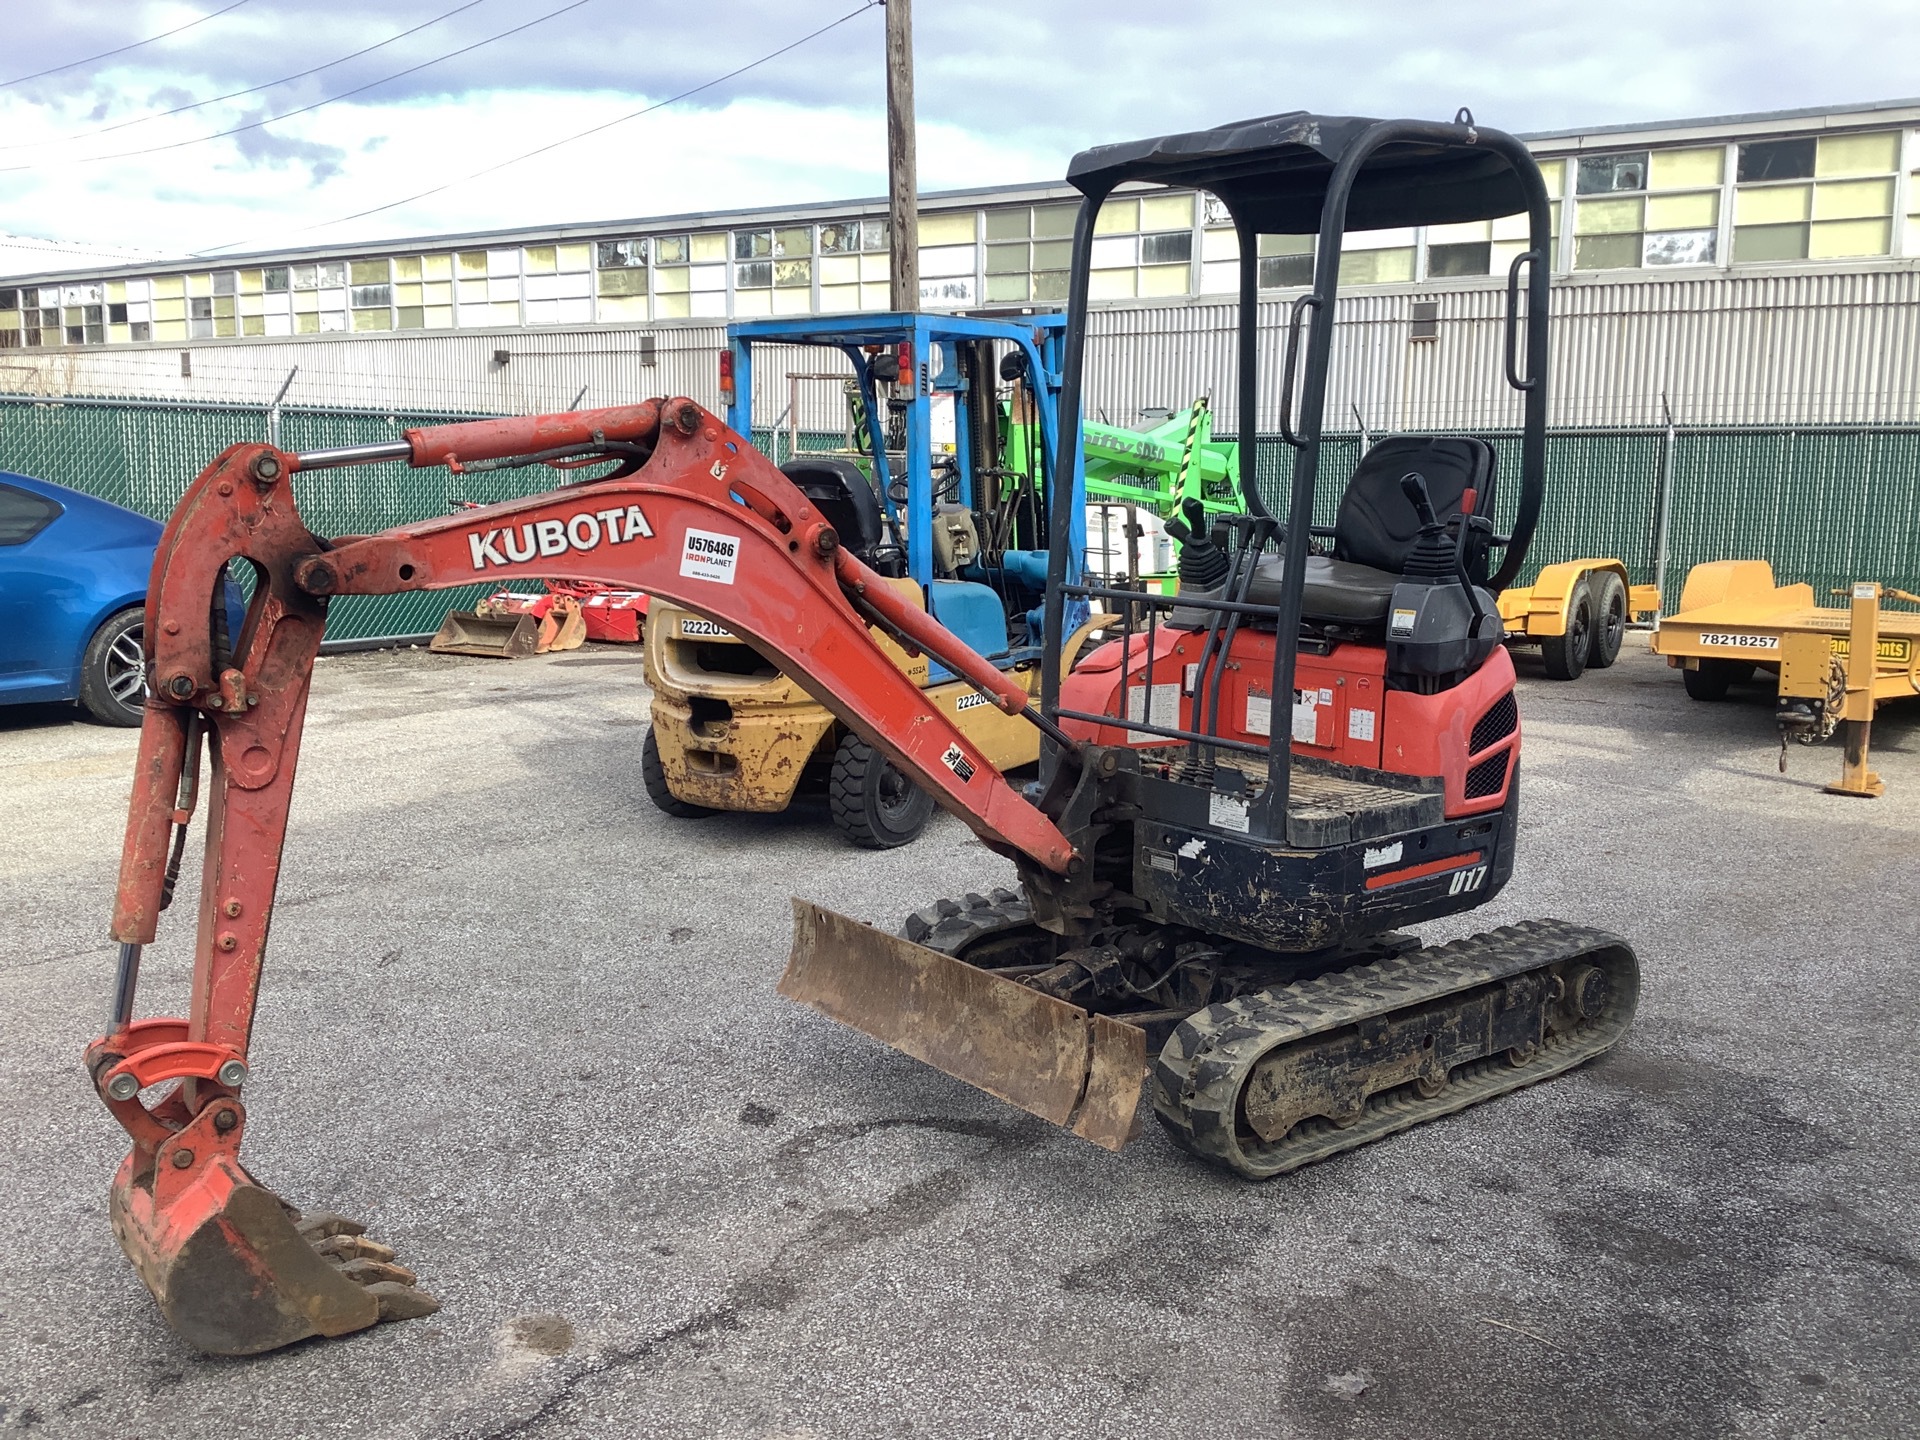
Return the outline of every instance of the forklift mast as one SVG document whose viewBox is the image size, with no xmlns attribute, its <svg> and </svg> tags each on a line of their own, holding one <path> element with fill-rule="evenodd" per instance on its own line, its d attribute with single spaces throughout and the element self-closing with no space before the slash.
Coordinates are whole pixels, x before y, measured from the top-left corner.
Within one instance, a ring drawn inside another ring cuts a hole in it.
<svg viewBox="0 0 1920 1440">
<path fill-rule="evenodd" d="M 1009 320 L 922 313 L 885 313 L 748 321 L 730 326 L 722 373 L 722 405 L 728 425 L 741 435 L 752 437 L 755 351 L 764 345 L 837 348 L 851 365 L 867 427 L 864 446 L 884 513 L 906 544 L 908 575 L 924 588 L 935 579 L 934 519 L 937 501 L 933 460 L 935 395 L 952 396 L 958 504 L 978 513 L 999 497 L 980 493 L 982 473 L 998 468 L 978 452 L 993 434 L 997 420 L 993 375 L 973 373 L 962 352 L 983 343 L 1020 358 L 1014 365 L 1037 407 L 1044 458 L 1067 454 L 1033 479 L 1042 497 L 1038 520 L 1042 532 L 1023 547 L 1045 552 L 1050 530 L 1064 537 L 1067 572 L 1077 575 L 1086 547 L 1085 488 L 1077 410 L 1060 406 L 1065 316 L 1046 312 Z M 904 474 L 896 474 L 887 432 L 890 399 L 904 410 Z"/>
</svg>

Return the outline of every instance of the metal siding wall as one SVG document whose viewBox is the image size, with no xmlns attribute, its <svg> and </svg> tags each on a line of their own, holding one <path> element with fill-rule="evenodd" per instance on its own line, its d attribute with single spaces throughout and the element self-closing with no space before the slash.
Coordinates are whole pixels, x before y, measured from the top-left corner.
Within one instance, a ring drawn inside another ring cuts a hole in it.
<svg viewBox="0 0 1920 1440">
<path fill-rule="evenodd" d="M 1663 396 L 1685 425 L 1905 424 L 1920 420 L 1920 269 L 1908 261 L 1852 271 L 1650 277 L 1563 276 L 1553 285 L 1553 426 L 1621 429 L 1664 424 Z M 668 325 L 642 330 L 599 328 L 330 337 L 4 354 L 0 385 L 17 392 L 132 396 L 257 404 L 270 402 L 291 367 L 301 367 L 287 400 L 306 405 L 525 413 L 562 407 L 585 385 L 589 406 L 673 393 L 715 404 L 722 325 Z M 1504 288 L 1444 281 L 1432 287 L 1350 291 L 1337 305 L 1326 424 L 1340 430 L 1504 429 L 1518 423 L 1518 404 L 1499 379 Z M 1146 406 L 1177 408 L 1210 393 L 1223 428 L 1240 428 L 1232 379 L 1236 348 L 1233 304 L 1209 299 L 1191 303 L 1102 308 L 1090 315 L 1087 413 L 1126 425 Z M 1275 430 L 1287 304 L 1277 298 L 1261 304 L 1262 431 Z M 765 424 L 785 406 L 785 368 L 821 369 L 819 354 L 790 358 L 770 349 L 756 365 L 756 422 Z M 1406 340 L 1410 305 L 1423 297 L 1439 306 L 1439 337 L 1430 343 Z M 640 335 L 654 338 L 656 364 L 639 364 Z M 802 424 L 831 428 L 838 420 L 809 411 Z M 194 375 L 178 375 L 181 348 L 190 351 Z M 496 348 L 510 352 L 505 366 L 492 363 Z"/>
<path fill-rule="evenodd" d="M 724 342 L 725 326 L 703 325 L 634 330 L 602 329 L 341 336 L 312 339 L 202 343 L 185 346 L 83 349 L 46 353 L 10 351 L 0 355 L 0 389 L 24 393 L 160 398 L 191 403 L 236 403 L 263 406 L 272 401 L 292 368 L 299 367 L 285 402 L 320 407 L 433 410 L 499 414 L 538 413 L 566 408 L 584 385 L 586 407 L 612 405 L 663 395 L 687 395 L 711 407 L 718 404 L 717 352 Z M 642 364 L 639 341 L 642 332 L 654 337 L 655 362 Z M 190 353 L 192 375 L 180 375 L 180 354 Z M 509 352 L 504 366 L 493 363 L 496 349 Z"/>
</svg>

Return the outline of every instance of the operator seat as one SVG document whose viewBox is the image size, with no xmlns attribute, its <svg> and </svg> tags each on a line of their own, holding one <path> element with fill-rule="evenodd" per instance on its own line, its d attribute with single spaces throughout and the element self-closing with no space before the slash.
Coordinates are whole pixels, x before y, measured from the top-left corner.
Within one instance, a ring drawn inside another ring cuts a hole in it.
<svg viewBox="0 0 1920 1440">
<path fill-rule="evenodd" d="M 838 535 L 841 544 L 862 560 L 885 539 L 879 499 L 867 478 L 851 460 L 834 456 L 799 457 L 780 467 L 783 474 L 816 506 Z"/>
<path fill-rule="evenodd" d="M 1301 616 L 1304 622 L 1356 631 L 1375 631 L 1385 626 L 1392 595 L 1420 532 L 1415 508 L 1399 485 L 1401 477 L 1412 471 L 1424 477 L 1435 513 L 1444 519 L 1462 510 L 1467 490 L 1474 490 L 1473 513 L 1486 514 L 1491 510 L 1495 464 L 1493 448 L 1478 438 L 1455 436 L 1389 436 L 1376 443 L 1361 460 L 1346 487 L 1332 531 L 1333 555 L 1307 557 Z M 1274 555 L 1258 561 L 1246 598 L 1250 604 L 1275 605 L 1283 592 L 1284 558 Z M 1476 567 L 1469 548 L 1470 572 Z"/>
</svg>

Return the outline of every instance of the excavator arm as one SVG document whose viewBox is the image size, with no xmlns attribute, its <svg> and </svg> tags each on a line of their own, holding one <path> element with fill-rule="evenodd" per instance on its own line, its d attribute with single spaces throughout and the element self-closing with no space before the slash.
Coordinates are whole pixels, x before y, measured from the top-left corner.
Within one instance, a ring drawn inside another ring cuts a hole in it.
<svg viewBox="0 0 1920 1440">
<path fill-rule="evenodd" d="M 846 550 L 815 506 L 744 439 L 688 399 L 587 412 L 409 430 L 403 442 L 301 456 L 258 444 L 230 447 L 191 484 L 165 530 L 154 563 L 145 618 L 150 682 L 112 927 L 121 949 L 111 1028 L 86 1054 L 96 1088 L 134 1142 L 111 1192 L 115 1232 L 177 1330 L 205 1350 L 245 1354 L 433 1308 L 388 1251 L 339 1215 L 299 1217 L 239 1165 L 249 1048 L 311 675 L 330 599 L 534 577 L 588 580 L 652 593 L 709 617 L 752 643 L 998 850 L 1059 874 L 1080 864 L 1062 831 L 1013 787 L 871 639 L 871 623 L 935 657 L 1010 713 L 1031 713 L 1028 695 Z M 295 479 L 306 471 L 396 459 L 463 470 L 533 463 L 570 467 L 615 460 L 615 475 L 374 535 L 326 541 L 307 530 L 294 499 Z M 185 1018 L 134 1019 L 139 959 L 172 895 L 205 769 L 205 850 L 189 1013 Z M 228 649 L 218 631 L 224 569 L 231 562 L 251 564 L 258 582 L 245 624 Z"/>
</svg>

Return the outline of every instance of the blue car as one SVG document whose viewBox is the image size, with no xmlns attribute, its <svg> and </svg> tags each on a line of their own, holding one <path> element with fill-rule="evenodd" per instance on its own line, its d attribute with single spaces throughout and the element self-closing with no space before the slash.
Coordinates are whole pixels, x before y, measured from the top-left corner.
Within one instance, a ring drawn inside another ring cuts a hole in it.
<svg viewBox="0 0 1920 1440">
<path fill-rule="evenodd" d="M 0 470 L 0 704 L 75 701 L 106 725 L 139 725 L 147 686 L 143 650 L 143 609 L 153 557 L 163 526 L 148 517 L 66 487 Z"/>
</svg>

